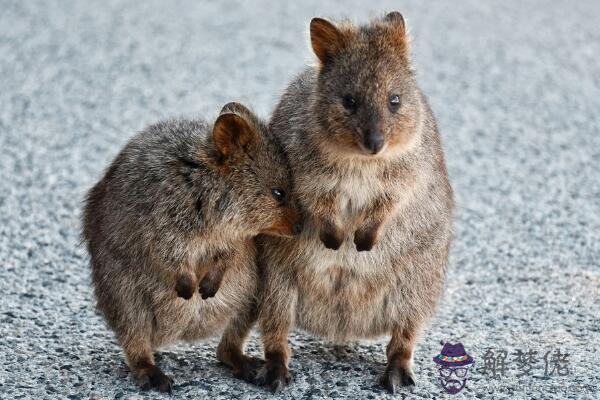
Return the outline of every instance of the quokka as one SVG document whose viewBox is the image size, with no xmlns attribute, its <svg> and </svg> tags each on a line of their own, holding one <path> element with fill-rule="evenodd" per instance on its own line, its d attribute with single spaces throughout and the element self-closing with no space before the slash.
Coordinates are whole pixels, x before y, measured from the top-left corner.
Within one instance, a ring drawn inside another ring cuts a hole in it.
<svg viewBox="0 0 600 400">
<path fill-rule="evenodd" d="M 233 368 L 234 374 L 250 380 L 258 361 L 242 354 L 245 335 L 255 319 L 258 268 L 253 238 L 260 233 L 290 237 L 301 230 L 301 217 L 295 204 L 289 196 L 291 181 L 289 166 L 281 147 L 255 115 L 239 103 L 228 103 L 212 127 L 202 120 L 173 120 L 156 124 L 135 136 L 118 155 L 103 177 L 88 193 L 83 218 L 83 233 L 91 258 L 92 278 L 98 307 L 115 333 L 125 353 L 129 367 L 142 386 L 170 392 L 173 381 L 154 364 L 153 351 L 161 346 L 180 340 L 191 341 L 214 335 L 226 328 L 217 352 L 219 359 Z M 194 295 L 198 288 L 203 296 Z"/>
<path fill-rule="evenodd" d="M 312 47 L 318 59 L 318 65 L 306 68 L 287 88 L 272 117 L 270 129 L 282 142 L 292 167 L 295 190 L 306 221 L 302 234 L 291 241 L 259 236 L 259 262 L 265 270 L 263 299 L 258 318 L 267 362 L 258 373 L 257 382 L 277 390 L 290 382 L 287 334 L 295 326 L 317 335 L 338 341 L 391 335 L 387 349 L 387 366 L 380 382 L 392 393 L 402 385 L 414 385 L 412 366 L 413 349 L 418 336 L 433 313 L 443 288 L 452 234 L 453 194 L 448 178 L 436 122 L 425 97 L 419 88 L 411 64 L 405 22 L 400 12 L 393 12 L 366 25 L 336 24 L 317 17 L 311 21 L 310 32 Z"/>
</svg>

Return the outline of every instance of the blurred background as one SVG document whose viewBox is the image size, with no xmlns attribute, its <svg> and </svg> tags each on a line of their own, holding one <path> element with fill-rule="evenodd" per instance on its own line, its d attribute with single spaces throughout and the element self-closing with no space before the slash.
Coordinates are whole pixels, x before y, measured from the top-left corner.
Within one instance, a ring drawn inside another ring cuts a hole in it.
<svg viewBox="0 0 600 400">
<path fill-rule="evenodd" d="M 214 118 L 223 103 L 234 100 L 250 105 L 266 119 L 286 85 L 314 57 L 309 49 L 308 24 L 312 17 L 349 18 L 362 24 L 393 9 L 403 12 L 411 35 L 414 69 L 438 119 L 457 202 L 456 233 L 446 291 L 436 317 L 415 351 L 416 388 L 404 389 L 399 397 L 436 398 L 441 394 L 432 357 L 439 353 L 441 341 L 461 341 L 476 361 L 466 388 L 457 398 L 597 398 L 600 331 L 600 63 L 600 3 L 596 1 L 313 1 L 70 1 L 0 1 L 0 398 L 157 398 L 157 393 L 140 393 L 129 377 L 115 338 L 95 311 L 85 250 L 79 243 L 79 216 L 83 196 L 130 136 L 152 122 L 173 116 Z M 385 366 L 385 339 L 337 347 L 297 332 L 292 338 L 294 383 L 280 398 L 386 398 L 376 383 Z M 157 357 L 161 367 L 175 378 L 175 393 L 182 398 L 263 398 L 266 392 L 235 380 L 214 358 L 215 340 L 191 346 L 183 345 L 167 349 Z M 553 374 L 549 357 L 558 350 L 567 354 L 567 375 Z M 518 350 L 536 352 L 531 373 L 519 376 Z M 489 354 L 509 353 L 500 374 L 489 374 Z M 254 336 L 248 351 L 259 355 L 261 346 Z"/>
</svg>

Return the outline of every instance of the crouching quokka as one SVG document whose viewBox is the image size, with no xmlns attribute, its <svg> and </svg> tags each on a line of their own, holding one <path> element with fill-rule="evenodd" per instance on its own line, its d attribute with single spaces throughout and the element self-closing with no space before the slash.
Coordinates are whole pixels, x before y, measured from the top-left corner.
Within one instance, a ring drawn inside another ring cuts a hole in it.
<svg viewBox="0 0 600 400">
<path fill-rule="evenodd" d="M 291 197 L 291 180 L 289 166 L 281 147 L 269 133 L 265 125 L 248 109 L 237 103 L 228 103 L 212 126 L 201 120 L 172 120 L 151 126 L 134 137 L 117 156 L 102 178 L 87 195 L 83 217 L 83 233 L 91 258 L 92 279 L 98 308 L 114 331 L 124 351 L 129 367 L 142 386 L 170 392 L 173 381 L 154 363 L 153 350 L 176 341 L 192 341 L 225 332 L 217 351 L 219 360 L 232 367 L 235 375 L 250 380 L 258 361 L 242 354 L 245 334 L 254 321 L 258 271 L 253 236 L 264 234 L 290 237 L 301 231 L 301 216 Z"/>
<path fill-rule="evenodd" d="M 257 381 L 276 390 L 290 383 L 288 333 L 295 326 L 314 334 L 340 342 L 357 339 L 392 336 L 387 348 L 387 365 L 381 379 L 381 384 L 392 393 L 401 385 L 414 385 L 412 366 L 413 350 L 418 336 L 433 313 L 443 287 L 452 233 L 453 198 L 435 119 L 418 85 L 411 65 L 404 19 L 400 13 L 393 12 L 366 25 L 336 24 L 316 17 L 310 24 L 311 43 L 319 64 L 309 67 L 289 85 L 274 113 L 269 128 L 282 142 L 292 167 L 295 189 L 306 220 L 302 234 L 290 241 L 260 236 L 259 259 L 265 270 L 263 297 L 259 318 L 266 363 L 258 374 Z"/>
</svg>

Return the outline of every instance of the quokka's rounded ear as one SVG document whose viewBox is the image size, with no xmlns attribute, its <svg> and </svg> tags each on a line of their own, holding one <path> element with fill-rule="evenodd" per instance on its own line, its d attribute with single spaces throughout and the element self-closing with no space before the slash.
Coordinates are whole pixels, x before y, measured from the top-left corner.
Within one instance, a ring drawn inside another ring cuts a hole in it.
<svg viewBox="0 0 600 400">
<path fill-rule="evenodd" d="M 220 112 L 220 114 L 227 113 L 234 113 L 242 115 L 249 115 L 252 113 L 251 112 L 247 107 L 240 103 L 236 102 L 229 102 L 223 106 Z"/>
<path fill-rule="evenodd" d="M 401 13 L 397 11 L 394 11 L 389 13 L 384 17 L 384 21 L 391 24 L 402 33 L 403 36 L 406 32 L 406 26 L 404 18 Z"/>
<path fill-rule="evenodd" d="M 310 23 L 310 35 L 312 48 L 321 63 L 325 63 L 331 59 L 342 46 L 344 38 L 342 33 L 334 24 L 327 20 L 320 18 L 313 18 Z"/>
<path fill-rule="evenodd" d="M 389 13 L 383 18 L 383 22 L 389 27 L 392 40 L 396 45 L 403 55 L 408 56 L 409 51 L 410 39 L 407 34 L 406 25 L 404 18 L 400 12 L 394 11 Z"/>
<path fill-rule="evenodd" d="M 219 115 L 213 127 L 213 141 L 217 150 L 221 156 L 227 159 L 234 157 L 238 154 L 244 152 L 257 141 L 258 136 L 256 131 L 252 124 L 247 121 L 243 116 L 230 112 L 226 112 Z"/>
</svg>

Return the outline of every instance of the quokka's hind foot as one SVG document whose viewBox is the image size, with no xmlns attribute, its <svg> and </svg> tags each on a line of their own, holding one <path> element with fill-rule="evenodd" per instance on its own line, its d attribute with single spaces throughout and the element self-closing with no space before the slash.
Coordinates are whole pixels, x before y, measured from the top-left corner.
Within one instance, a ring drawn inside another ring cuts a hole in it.
<svg viewBox="0 0 600 400">
<path fill-rule="evenodd" d="M 256 378 L 259 371 L 265 363 L 264 360 L 254 357 L 242 355 L 237 364 L 233 366 L 232 371 L 235 378 L 241 379 L 249 383 L 256 383 Z"/>
<path fill-rule="evenodd" d="M 254 357 L 248 356 L 244 354 L 241 346 L 236 342 L 227 341 L 228 337 L 226 334 L 219 345 L 217 351 L 217 359 L 232 368 L 232 373 L 234 377 L 238 378 L 250 383 L 255 383 L 256 377 L 260 369 L 264 364 L 264 360 Z"/>
<path fill-rule="evenodd" d="M 292 379 L 292 375 L 283 360 L 284 358 L 278 354 L 267 354 L 267 360 L 256 376 L 255 383 L 260 386 L 265 386 L 273 393 L 277 393 L 290 384 Z"/>
<path fill-rule="evenodd" d="M 410 368 L 404 368 L 404 367 L 389 365 L 380 380 L 380 383 L 389 393 L 394 394 L 402 386 L 408 386 L 415 385 L 414 375 Z"/>
<path fill-rule="evenodd" d="M 256 383 L 256 378 L 259 371 L 265 363 L 262 359 L 245 355 L 244 352 L 244 342 L 257 316 L 256 304 L 248 304 L 247 308 L 232 319 L 225 331 L 217 349 L 217 359 L 232 368 L 232 372 L 234 376 L 250 383 Z"/>
<path fill-rule="evenodd" d="M 415 339 L 417 331 L 412 323 L 405 326 L 396 328 L 392 333 L 392 337 L 387 347 L 387 355 L 388 361 L 386 369 L 380 381 L 382 386 L 389 392 L 393 394 L 402 386 L 408 386 L 415 385 L 415 381 L 414 374 L 411 367 Z"/>
<path fill-rule="evenodd" d="M 160 392 L 171 393 L 174 382 L 172 378 L 168 376 L 157 366 L 146 362 L 140 362 L 138 365 L 134 373 L 140 387 L 144 390 L 154 389 Z"/>
<path fill-rule="evenodd" d="M 161 392 L 171 392 L 174 383 L 173 379 L 165 374 L 160 368 L 155 365 L 152 349 L 149 340 L 146 335 L 139 335 L 143 330 L 139 329 L 138 334 L 131 337 L 121 337 L 120 340 L 127 358 L 128 364 L 133 375 L 140 387 L 145 390 L 151 389 L 155 389 Z M 148 332 L 151 328 L 146 328 Z"/>
<path fill-rule="evenodd" d="M 255 383 L 260 386 L 263 386 L 267 388 L 273 393 L 277 393 L 290 384 L 292 377 L 290 371 L 285 366 L 281 365 L 270 364 L 266 363 L 259 371 L 255 379 Z"/>
</svg>

